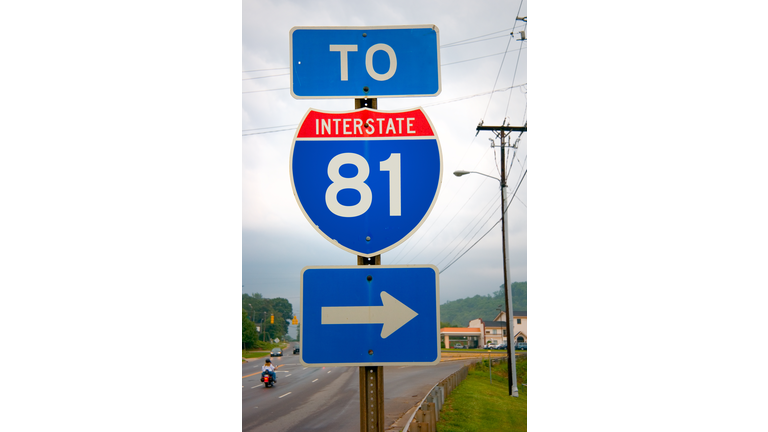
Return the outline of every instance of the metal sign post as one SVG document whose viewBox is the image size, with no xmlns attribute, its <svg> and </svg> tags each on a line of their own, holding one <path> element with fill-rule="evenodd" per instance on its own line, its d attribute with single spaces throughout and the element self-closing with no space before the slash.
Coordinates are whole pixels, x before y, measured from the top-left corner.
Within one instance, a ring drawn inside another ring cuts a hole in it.
<svg viewBox="0 0 768 432">
<path fill-rule="evenodd" d="M 385 427 L 384 422 L 384 397 L 383 374 L 383 366 L 361 366 L 359 369 L 359 389 L 360 411 L 360 431 L 364 432 L 368 431 L 383 432 Z M 381 254 L 368 258 L 357 255 L 357 266 L 374 265 L 381 265 Z M 362 100 L 356 99 L 355 104 L 357 109 L 359 104 L 362 104 Z M 371 99 L 374 110 L 376 106 L 376 99 Z"/>
<path fill-rule="evenodd" d="M 383 373 L 383 366 L 361 366 L 359 369 L 359 389 L 360 411 L 360 431 L 383 432 L 385 427 L 384 422 L 384 396 Z M 381 254 L 369 258 L 357 255 L 357 266 L 372 265 L 381 265 Z M 355 109 L 366 108 L 377 109 L 377 98 L 369 99 L 355 99 Z"/>
</svg>

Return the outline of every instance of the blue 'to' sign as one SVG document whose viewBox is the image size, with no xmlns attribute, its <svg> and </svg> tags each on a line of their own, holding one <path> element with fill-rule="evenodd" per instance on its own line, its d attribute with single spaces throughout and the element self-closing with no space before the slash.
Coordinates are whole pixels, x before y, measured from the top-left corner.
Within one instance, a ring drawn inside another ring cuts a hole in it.
<svg viewBox="0 0 768 432">
<path fill-rule="evenodd" d="M 293 142 L 290 164 L 291 182 L 296 199 L 305 216 L 316 230 L 338 247 L 361 256 L 372 257 L 391 249 L 403 242 L 422 224 L 433 207 L 439 191 L 442 177 L 442 159 L 440 145 L 431 123 L 422 109 L 395 112 L 377 111 L 365 108 L 349 112 L 331 113 L 310 109 L 302 121 Z"/>
<path fill-rule="evenodd" d="M 295 27 L 290 30 L 291 80 L 291 93 L 294 98 L 322 98 L 436 96 L 441 92 L 440 79 L 439 33 L 435 25 L 368 27 Z"/>
</svg>

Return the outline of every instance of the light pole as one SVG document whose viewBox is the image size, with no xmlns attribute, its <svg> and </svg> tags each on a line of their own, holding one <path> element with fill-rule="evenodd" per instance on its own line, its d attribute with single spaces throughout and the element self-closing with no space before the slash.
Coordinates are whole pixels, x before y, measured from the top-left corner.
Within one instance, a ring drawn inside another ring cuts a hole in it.
<svg viewBox="0 0 768 432">
<path fill-rule="evenodd" d="M 265 341 L 265 324 L 266 316 L 266 312 L 265 310 L 262 324 L 262 337 L 264 343 Z"/>
<path fill-rule="evenodd" d="M 248 303 L 250 304 L 248 304 L 250 308 L 252 313 L 251 314 L 251 319 L 252 323 L 254 323 L 254 328 L 255 326 L 254 320 L 255 322 L 255 315 L 252 304 Z"/>
<path fill-rule="evenodd" d="M 513 331 L 514 327 L 512 312 L 513 312 L 510 285 L 508 281 L 508 272 L 509 262 L 507 252 L 508 247 L 507 224 L 506 197 L 506 182 L 504 152 L 503 149 L 504 144 L 502 139 L 501 179 L 478 172 L 474 171 L 455 171 L 454 175 L 458 177 L 472 173 L 495 179 L 500 183 L 501 194 L 502 228 L 502 240 L 504 269 L 503 270 L 505 292 L 506 314 L 507 352 L 508 356 L 509 394 L 511 396 L 518 397 L 518 390 L 516 380 L 516 362 L 514 356 L 514 349 L 511 342 L 514 337 Z"/>
</svg>

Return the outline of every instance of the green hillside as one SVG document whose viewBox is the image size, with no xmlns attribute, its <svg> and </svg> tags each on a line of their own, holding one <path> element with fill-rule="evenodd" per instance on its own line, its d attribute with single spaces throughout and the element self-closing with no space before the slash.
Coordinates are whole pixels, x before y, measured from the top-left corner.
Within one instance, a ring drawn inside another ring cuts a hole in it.
<svg viewBox="0 0 768 432">
<path fill-rule="evenodd" d="M 499 290 L 491 294 L 484 296 L 477 295 L 470 297 L 453 301 L 449 301 L 441 305 L 440 310 L 441 316 L 440 320 L 443 325 L 447 324 L 458 327 L 466 327 L 471 319 L 481 318 L 485 321 L 490 321 L 498 315 L 499 309 L 504 312 L 505 308 L 504 290 L 502 285 Z M 516 311 L 527 311 L 527 282 L 514 282 L 511 284 L 513 309 Z"/>
</svg>

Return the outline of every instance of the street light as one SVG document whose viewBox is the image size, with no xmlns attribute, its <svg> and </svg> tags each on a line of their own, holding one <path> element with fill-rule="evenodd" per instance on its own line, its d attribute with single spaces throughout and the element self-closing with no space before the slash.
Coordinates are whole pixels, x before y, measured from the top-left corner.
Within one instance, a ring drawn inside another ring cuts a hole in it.
<svg viewBox="0 0 768 432">
<path fill-rule="evenodd" d="M 254 312 L 252 304 L 249 303 L 248 305 L 250 308 L 252 313 L 250 318 L 252 322 L 255 326 L 255 312 Z"/>
<path fill-rule="evenodd" d="M 266 333 L 265 330 L 266 311 L 264 311 L 264 315 L 262 323 L 262 336 L 263 342 L 266 342 L 265 333 Z"/>
<path fill-rule="evenodd" d="M 502 235 L 503 239 L 502 244 L 504 267 L 503 275 L 504 279 L 506 310 L 506 322 L 508 365 L 508 373 L 512 378 L 508 380 L 509 384 L 509 392 L 510 396 L 518 397 L 518 391 L 516 379 L 516 364 L 514 356 L 514 349 L 511 342 L 514 337 L 513 331 L 514 327 L 512 312 L 512 300 L 510 286 L 508 280 L 508 274 L 509 262 L 507 252 L 508 247 L 507 224 L 506 197 L 506 184 L 503 154 L 502 152 L 502 175 L 501 179 L 475 171 L 469 171 L 459 170 L 454 172 L 455 176 L 460 177 L 464 175 L 474 173 L 497 180 L 500 184 L 502 206 L 501 204 L 502 218 Z"/>
</svg>

